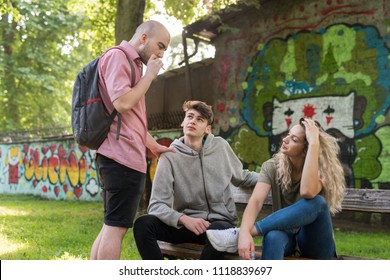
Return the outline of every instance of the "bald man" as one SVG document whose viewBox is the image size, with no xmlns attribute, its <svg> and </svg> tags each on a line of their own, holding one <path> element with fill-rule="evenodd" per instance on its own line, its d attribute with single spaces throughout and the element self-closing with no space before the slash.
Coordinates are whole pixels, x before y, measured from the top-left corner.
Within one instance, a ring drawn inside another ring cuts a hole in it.
<svg viewBox="0 0 390 280">
<path fill-rule="evenodd" d="M 122 241 L 129 228 L 133 227 L 133 222 L 144 187 L 146 174 L 146 145 L 157 157 L 164 152 L 173 150 L 157 143 L 147 130 L 147 118 L 145 100 L 145 95 L 152 82 L 157 76 L 163 65 L 162 58 L 170 42 L 170 33 L 162 24 L 156 21 L 147 21 L 139 26 L 130 41 L 122 41 L 120 45 L 110 49 L 103 54 L 99 61 L 99 88 L 103 102 L 109 113 L 116 109 L 121 119 L 119 139 L 117 139 L 117 133 L 118 116 L 114 119 L 107 137 L 96 152 L 96 164 L 103 191 L 104 215 L 104 224 L 92 247 L 90 259 L 120 259 Z M 142 64 L 147 66 L 145 73 L 142 77 Z M 132 75 L 135 79 L 132 85 Z"/>
</svg>

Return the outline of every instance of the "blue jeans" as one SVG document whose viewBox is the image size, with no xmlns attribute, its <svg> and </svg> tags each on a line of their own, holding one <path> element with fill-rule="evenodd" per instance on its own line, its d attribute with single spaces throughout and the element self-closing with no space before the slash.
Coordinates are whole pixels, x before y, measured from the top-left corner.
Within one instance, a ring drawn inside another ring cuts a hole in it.
<svg viewBox="0 0 390 280">
<path fill-rule="evenodd" d="M 318 195 L 312 199 L 301 199 L 294 204 L 279 210 L 254 224 L 259 234 L 263 235 L 263 250 L 262 259 L 271 260 L 284 259 L 284 256 L 294 255 L 297 246 L 302 257 L 317 259 L 331 259 L 336 256 L 336 249 L 333 234 L 332 222 L 327 202 L 323 196 Z"/>
</svg>

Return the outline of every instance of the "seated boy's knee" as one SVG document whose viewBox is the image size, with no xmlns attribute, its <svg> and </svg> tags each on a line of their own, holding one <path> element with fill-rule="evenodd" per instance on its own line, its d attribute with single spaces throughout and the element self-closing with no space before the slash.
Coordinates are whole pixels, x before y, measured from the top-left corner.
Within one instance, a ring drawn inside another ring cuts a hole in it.
<svg viewBox="0 0 390 280">
<path fill-rule="evenodd" d="M 152 215 L 143 215 L 136 219 L 135 223 L 134 221 L 134 225 L 133 230 L 135 235 L 136 234 L 141 231 L 143 231 L 150 226 L 154 224 L 156 219 L 158 219 L 158 218 Z"/>
</svg>

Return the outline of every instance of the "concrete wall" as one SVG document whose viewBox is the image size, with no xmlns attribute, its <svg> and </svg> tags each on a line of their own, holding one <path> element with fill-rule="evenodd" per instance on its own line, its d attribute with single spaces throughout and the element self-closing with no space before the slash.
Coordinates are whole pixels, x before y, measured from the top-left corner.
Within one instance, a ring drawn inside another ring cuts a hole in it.
<svg viewBox="0 0 390 280">
<path fill-rule="evenodd" d="M 227 23 L 235 32 L 221 34 L 215 41 L 216 53 L 215 59 L 191 65 L 192 97 L 187 88 L 184 68 L 161 75 L 153 84 L 147 95 L 149 117 L 156 116 L 156 124 L 174 123 L 179 129 L 182 118 L 181 104 L 187 99 L 200 99 L 214 105 L 216 115 L 214 133 L 226 138 L 246 167 L 256 171 L 277 150 L 282 135 L 303 116 L 316 118 L 330 133 L 338 137 L 342 152 L 342 157 L 349 186 L 360 188 L 390 188 L 390 39 L 390 0 L 363 1 L 359 0 L 326 0 L 320 1 L 298 0 L 262 1 L 260 10 L 255 9 L 233 18 Z M 93 200 L 100 199 L 100 195 L 92 151 L 81 149 L 70 139 L 28 143 L 0 145 L 0 193 L 33 193 L 52 198 Z M 151 131 L 160 142 L 168 144 L 181 134 L 181 129 L 164 131 Z M 157 159 L 148 155 L 149 172 L 147 190 L 153 178 Z M 162 112 L 169 112 L 174 114 L 171 120 L 166 116 Z"/>
<path fill-rule="evenodd" d="M 71 137 L 44 141 L 21 143 L 0 144 L 0 193 L 15 194 L 21 193 L 37 195 L 51 199 L 82 200 L 101 200 L 101 189 L 98 178 L 94 159 L 95 151 L 87 149 L 76 144 Z M 168 146 L 173 140 L 181 135 L 181 130 L 170 130 L 168 131 L 153 131 L 152 134 L 157 140 L 160 143 Z M 147 156 L 148 168 L 148 172 L 145 196 L 149 194 L 156 167 L 157 161 L 154 155 L 149 152 Z"/>
<path fill-rule="evenodd" d="M 260 9 L 253 9 L 241 14 L 228 15 L 225 23 L 230 31 L 222 33 L 213 41 L 216 51 L 214 61 L 206 66 L 192 65 L 196 70 L 192 71 L 193 84 L 202 86 L 193 92 L 193 98 L 204 100 L 213 105 L 215 110 L 214 133 L 227 139 L 246 167 L 256 170 L 278 150 L 281 137 L 302 117 L 311 117 L 317 119 L 325 129 L 339 139 L 341 150 L 341 159 L 344 165 L 348 186 L 362 188 L 390 188 L 390 55 L 389 51 L 390 41 L 390 0 L 363 1 L 359 0 L 324 0 L 320 1 L 304 0 L 262 0 Z M 153 94 L 148 94 L 148 108 L 155 106 L 155 111 L 163 111 L 162 106 L 170 106 L 167 111 L 180 109 L 182 102 L 189 97 L 185 84 L 184 70 L 173 76 L 164 75 L 164 83 L 156 81 Z M 165 96 L 165 101 L 157 101 L 158 96 Z M 171 90 L 164 92 L 164 87 Z"/>
<path fill-rule="evenodd" d="M 368 1 L 355 0 L 291 1 L 279 0 L 263 2 L 259 10 L 254 9 L 244 15 L 238 16 L 230 20 L 227 24 L 235 31 L 221 35 L 215 40 L 216 52 L 213 72 L 217 78 L 213 84 L 214 104 L 216 111 L 216 133 L 230 140 L 235 151 L 247 166 L 258 167 L 278 149 L 281 136 L 302 117 L 312 117 L 318 120 L 326 130 L 338 137 L 342 151 L 342 158 L 350 187 L 389 187 L 390 177 L 390 111 L 390 56 L 389 51 L 390 13 L 390 0 Z"/>
</svg>

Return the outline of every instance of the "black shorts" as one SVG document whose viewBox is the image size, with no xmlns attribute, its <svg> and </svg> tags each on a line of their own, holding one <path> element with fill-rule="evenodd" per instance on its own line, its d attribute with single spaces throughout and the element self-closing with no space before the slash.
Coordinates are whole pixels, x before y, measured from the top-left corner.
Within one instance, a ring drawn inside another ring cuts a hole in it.
<svg viewBox="0 0 390 280">
<path fill-rule="evenodd" d="M 96 160 L 100 182 L 103 190 L 104 214 L 104 224 L 111 226 L 130 228 L 133 226 L 133 222 L 137 212 L 138 207 L 145 185 L 145 174 L 122 165 L 111 159 L 97 153 Z"/>
</svg>

